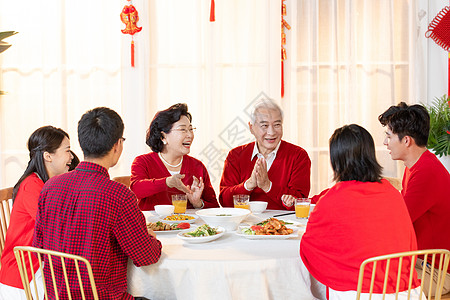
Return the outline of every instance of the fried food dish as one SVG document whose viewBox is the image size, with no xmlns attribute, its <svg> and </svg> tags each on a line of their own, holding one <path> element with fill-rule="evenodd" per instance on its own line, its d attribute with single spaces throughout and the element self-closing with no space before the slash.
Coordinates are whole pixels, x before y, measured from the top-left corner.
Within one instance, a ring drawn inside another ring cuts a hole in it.
<svg viewBox="0 0 450 300">
<path fill-rule="evenodd" d="M 173 224 L 169 224 L 158 221 L 159 222 L 153 222 L 147 223 L 147 228 L 151 229 L 154 231 L 161 231 L 178 230 L 185 229 L 190 227 L 188 223 Z"/>
<path fill-rule="evenodd" d="M 283 221 L 281 221 L 275 218 L 270 218 L 261 223 L 261 225 L 257 226 L 252 226 L 252 229 L 255 233 L 255 235 L 288 235 L 294 232 L 293 231 L 293 230 L 285 226 Z"/>
</svg>

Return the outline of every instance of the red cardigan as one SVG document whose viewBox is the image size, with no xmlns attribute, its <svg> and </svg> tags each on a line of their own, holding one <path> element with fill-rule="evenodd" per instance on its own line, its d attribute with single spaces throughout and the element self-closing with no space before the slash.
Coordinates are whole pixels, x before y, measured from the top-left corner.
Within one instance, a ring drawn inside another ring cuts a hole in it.
<svg viewBox="0 0 450 300">
<path fill-rule="evenodd" d="M 23 287 L 13 249 L 16 246 L 31 246 L 32 243 L 38 205 L 38 199 L 41 191 L 44 185 L 43 181 L 34 173 L 26 177 L 21 183 L 16 198 L 15 198 L 11 214 L 10 223 L 7 231 L 5 245 L 1 259 L 0 278 L 0 282 L 6 285 L 22 289 Z M 34 259 L 34 270 L 38 270 L 39 264 L 37 259 Z M 29 278 L 31 281 L 31 272 L 28 273 Z"/>
<path fill-rule="evenodd" d="M 416 233 L 418 246 L 419 249 L 450 249 L 450 174 L 436 157 L 436 156 L 427 150 L 410 169 L 406 168 L 404 172 L 402 193 L 412 221 Z"/>
<path fill-rule="evenodd" d="M 383 179 L 381 183 L 352 181 L 338 182 L 317 202 L 315 209 L 311 212 L 305 232 L 301 239 L 300 250 L 301 259 L 313 277 L 325 285 L 335 290 L 340 291 L 356 290 L 360 265 L 365 259 L 376 256 L 400 252 L 416 250 L 417 246 L 414 230 L 405 204 L 401 195 L 387 180 Z M 363 292 L 369 292 L 371 270 L 365 273 Z M 380 276 L 374 287 L 374 292 L 379 294 L 382 290 L 383 277 Z M 401 292 L 408 288 L 408 271 L 400 288 Z M 398 265 L 392 261 L 390 269 L 396 272 Z M 386 292 L 390 293 L 395 292 L 395 285 L 391 285 Z M 390 280 L 396 280 L 396 274 L 390 274 Z M 415 277 L 413 287 L 418 286 L 418 281 Z M 403 266 L 406 270 L 408 266 L 406 262 Z M 376 270 L 380 270 L 379 264 Z"/>
<path fill-rule="evenodd" d="M 136 195 L 139 200 L 139 208 L 142 210 L 153 210 L 155 205 L 164 204 L 171 204 L 171 195 L 183 193 L 176 188 L 168 188 L 166 184 L 166 178 L 171 175 L 161 160 L 156 152 L 152 152 L 136 157 L 131 167 L 131 181 L 130 188 Z M 216 196 L 211 184 L 209 175 L 206 168 L 202 162 L 188 155 L 184 155 L 180 173 L 186 175 L 182 180 L 185 185 L 191 185 L 193 181 L 193 176 L 198 178 L 203 177 L 204 189 L 201 197 L 204 203 L 204 208 L 218 207 Z M 188 201 L 188 209 L 193 207 Z"/>
<path fill-rule="evenodd" d="M 257 187 L 252 191 L 247 191 L 244 186 L 244 182 L 249 178 L 256 162 L 256 155 L 252 160 L 251 156 L 253 152 L 255 142 L 240 146 L 233 149 L 229 152 L 224 164 L 224 168 L 220 184 L 220 190 L 219 201 L 223 206 L 230 207 L 234 206 L 232 196 L 235 194 L 249 194 L 251 201 L 264 201 L 268 202 L 268 209 L 288 209 L 293 210 L 294 206 L 288 208 L 284 206 L 280 198 L 284 194 L 292 195 L 298 197 L 308 197 L 310 189 L 310 176 L 311 162 L 306 151 L 300 147 L 284 141 L 281 141 L 276 157 L 268 173 L 269 178 L 272 183 L 272 187 L 267 194 L 261 189 Z"/>
</svg>

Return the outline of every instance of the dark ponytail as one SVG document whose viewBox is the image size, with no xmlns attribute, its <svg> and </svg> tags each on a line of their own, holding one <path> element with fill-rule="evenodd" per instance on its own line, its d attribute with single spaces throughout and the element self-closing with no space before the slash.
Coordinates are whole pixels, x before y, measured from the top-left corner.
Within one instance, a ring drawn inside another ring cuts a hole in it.
<svg viewBox="0 0 450 300">
<path fill-rule="evenodd" d="M 27 145 L 29 152 L 30 159 L 26 169 L 23 174 L 15 185 L 13 191 L 13 202 L 17 194 L 19 187 L 23 180 L 33 173 L 36 172 L 43 181 L 45 183 L 49 178 L 44 162 L 43 156 L 44 152 L 54 153 L 60 146 L 65 137 L 69 138 L 68 134 L 60 128 L 56 128 L 52 126 L 45 126 L 39 128 L 32 133 L 28 140 Z"/>
</svg>

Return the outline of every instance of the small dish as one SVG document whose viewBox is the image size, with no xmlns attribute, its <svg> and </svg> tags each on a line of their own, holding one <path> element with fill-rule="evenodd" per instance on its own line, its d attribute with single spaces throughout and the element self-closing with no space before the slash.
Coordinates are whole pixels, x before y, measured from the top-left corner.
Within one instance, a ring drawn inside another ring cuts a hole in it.
<svg viewBox="0 0 450 300">
<path fill-rule="evenodd" d="M 220 227 L 216 227 L 218 231 L 217 235 L 198 237 L 185 236 L 182 234 L 186 232 L 181 232 L 177 234 L 177 237 L 186 242 L 189 243 L 195 244 L 200 243 L 204 243 L 212 241 L 217 239 L 224 235 L 226 231 L 224 228 Z M 188 230 L 191 231 L 193 230 Z"/>
<path fill-rule="evenodd" d="M 168 224 L 181 223 L 191 223 L 191 224 L 195 222 L 199 217 L 197 215 L 187 214 L 180 214 L 183 215 L 188 216 L 193 218 L 194 219 L 184 220 L 163 220 L 165 219 L 163 218 L 168 216 L 160 217 L 161 221 Z"/>
<path fill-rule="evenodd" d="M 155 205 L 154 207 L 156 214 L 157 214 L 162 217 L 168 216 L 174 213 L 174 206 L 172 205 Z"/>
<path fill-rule="evenodd" d="M 267 207 L 268 203 L 264 201 L 249 201 L 250 209 L 254 214 L 259 214 L 265 211 Z"/>
</svg>

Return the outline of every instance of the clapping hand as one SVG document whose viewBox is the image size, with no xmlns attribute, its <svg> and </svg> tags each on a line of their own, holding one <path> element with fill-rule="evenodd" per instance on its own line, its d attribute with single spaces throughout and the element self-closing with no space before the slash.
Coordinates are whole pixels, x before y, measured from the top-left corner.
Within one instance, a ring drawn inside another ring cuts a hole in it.
<svg viewBox="0 0 450 300">
<path fill-rule="evenodd" d="M 252 173 L 250 177 L 246 182 L 246 187 L 251 190 L 252 190 L 257 187 L 261 188 L 265 192 L 269 190 L 270 186 L 270 182 L 267 171 L 267 164 L 265 159 L 261 157 L 262 158 L 258 158 L 253 169 Z"/>
<path fill-rule="evenodd" d="M 171 176 L 166 178 L 166 185 L 170 188 L 175 188 L 187 194 L 188 196 L 193 193 L 190 188 L 183 183 L 182 180 L 185 176 L 184 174 L 175 174 Z"/>
<path fill-rule="evenodd" d="M 256 175 L 257 186 L 266 192 L 269 190 L 270 186 L 270 181 L 268 175 L 267 168 L 267 164 L 265 159 L 261 157 L 257 160 L 255 165 Z"/>
<path fill-rule="evenodd" d="M 195 208 L 198 208 L 202 206 L 202 202 L 201 197 L 204 187 L 204 183 L 202 177 L 199 178 L 201 179 L 197 179 L 194 175 L 193 178 L 193 182 L 190 188 L 191 192 L 191 193 L 186 195 L 188 199 Z"/>
</svg>

